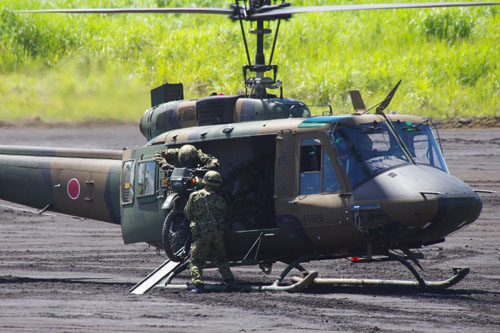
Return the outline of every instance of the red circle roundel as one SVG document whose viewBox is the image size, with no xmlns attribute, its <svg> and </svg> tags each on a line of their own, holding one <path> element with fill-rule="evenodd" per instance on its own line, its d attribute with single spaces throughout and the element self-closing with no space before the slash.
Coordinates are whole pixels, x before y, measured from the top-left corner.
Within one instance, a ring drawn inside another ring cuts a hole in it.
<svg viewBox="0 0 500 333">
<path fill-rule="evenodd" d="M 79 181 L 75 178 L 71 178 L 73 179 L 70 179 L 67 185 L 67 193 L 69 197 L 73 200 L 79 199 L 78 198 L 80 194 L 80 186 Z"/>
</svg>

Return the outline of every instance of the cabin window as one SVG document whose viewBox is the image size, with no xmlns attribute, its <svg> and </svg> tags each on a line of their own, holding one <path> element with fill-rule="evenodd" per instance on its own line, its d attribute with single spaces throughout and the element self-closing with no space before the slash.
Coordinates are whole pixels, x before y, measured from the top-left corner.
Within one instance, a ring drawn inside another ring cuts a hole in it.
<svg viewBox="0 0 500 333">
<path fill-rule="evenodd" d="M 156 165 L 155 161 L 149 161 L 145 162 L 139 163 L 139 168 L 137 177 L 137 195 L 142 196 L 153 195 L 155 192 L 155 175 Z"/>
<path fill-rule="evenodd" d="M 135 160 L 129 160 L 124 162 L 122 166 L 121 183 L 121 198 L 122 204 L 129 204 L 133 202 L 134 194 L 133 183 L 134 185 L 134 172 Z"/>
<path fill-rule="evenodd" d="M 300 195 L 315 194 L 320 192 L 321 173 L 322 149 L 319 140 L 303 140 L 301 145 L 300 162 Z"/>
<path fill-rule="evenodd" d="M 340 187 L 331 162 L 326 149 L 322 147 L 320 141 L 317 139 L 308 139 L 302 141 L 301 145 L 300 164 L 300 195 L 315 194 L 322 192 L 335 192 L 339 191 Z"/>
</svg>

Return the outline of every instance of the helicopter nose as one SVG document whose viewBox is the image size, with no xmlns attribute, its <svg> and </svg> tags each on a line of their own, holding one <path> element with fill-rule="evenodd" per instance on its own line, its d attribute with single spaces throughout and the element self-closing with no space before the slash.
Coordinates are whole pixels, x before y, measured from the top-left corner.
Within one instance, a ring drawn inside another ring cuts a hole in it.
<svg viewBox="0 0 500 333">
<path fill-rule="evenodd" d="M 418 165 L 410 165 L 390 170 L 377 176 L 353 190 L 353 198 L 356 206 L 360 207 L 372 205 L 376 203 L 381 209 L 388 220 L 401 226 L 414 230 L 422 242 L 436 241 L 468 224 L 474 222 L 478 217 L 482 209 L 482 202 L 480 198 L 469 186 L 458 179 L 434 167 Z"/>
</svg>

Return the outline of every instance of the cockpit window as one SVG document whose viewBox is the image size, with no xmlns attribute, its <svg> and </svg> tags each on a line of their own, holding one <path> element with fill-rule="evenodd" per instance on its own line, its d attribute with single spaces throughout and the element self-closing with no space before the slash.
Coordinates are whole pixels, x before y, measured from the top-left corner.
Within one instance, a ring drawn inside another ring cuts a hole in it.
<svg viewBox="0 0 500 333">
<path fill-rule="evenodd" d="M 347 174 L 353 187 L 388 169 L 403 165 L 410 163 L 396 139 L 385 123 L 375 122 L 371 123 L 345 127 L 337 129 L 334 134 L 330 134 L 332 147 L 337 150 L 339 164 L 343 167 Z"/>
<path fill-rule="evenodd" d="M 444 159 L 433 134 L 431 129 L 428 125 L 420 123 L 395 121 L 396 122 L 392 122 L 396 130 L 411 154 L 417 164 L 424 164 L 436 167 L 448 173 L 448 170 Z"/>
</svg>

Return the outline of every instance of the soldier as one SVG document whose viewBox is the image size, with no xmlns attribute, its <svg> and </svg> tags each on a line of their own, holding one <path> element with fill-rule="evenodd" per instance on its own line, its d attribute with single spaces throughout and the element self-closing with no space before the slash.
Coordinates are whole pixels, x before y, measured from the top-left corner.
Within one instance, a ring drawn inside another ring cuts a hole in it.
<svg viewBox="0 0 500 333">
<path fill-rule="evenodd" d="M 350 171 L 350 164 L 347 145 L 344 139 L 342 138 L 337 138 L 336 140 L 336 144 L 338 155 L 337 159 L 342 168 L 346 171 L 348 175 Z"/>
<path fill-rule="evenodd" d="M 164 170 L 168 165 L 172 165 L 175 167 L 184 167 L 193 168 L 199 166 L 204 166 L 210 169 L 214 169 L 220 166 L 218 159 L 208 154 L 203 153 L 201 150 L 197 150 L 193 145 L 187 144 L 179 148 L 172 148 L 161 151 L 154 154 L 154 158 L 161 166 Z"/>
<path fill-rule="evenodd" d="M 208 171 L 204 176 L 203 181 L 205 188 L 191 194 L 184 210 L 185 216 L 191 221 L 190 228 L 194 239 L 191 256 L 190 268 L 192 281 L 195 287 L 194 292 L 204 292 L 204 283 L 202 271 L 208 257 L 211 253 L 215 264 L 228 288 L 232 288 L 234 284 L 234 277 L 230 269 L 229 264 L 224 247 L 223 236 L 225 227 L 226 205 L 226 200 L 215 191 L 222 185 L 222 180 L 220 174 L 215 171 Z"/>
</svg>

